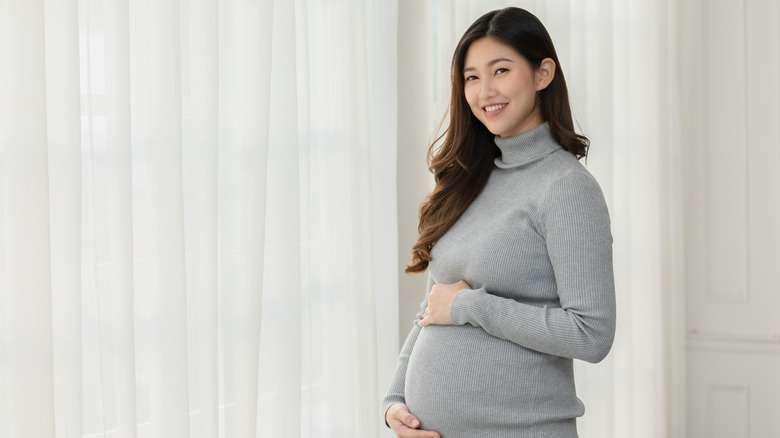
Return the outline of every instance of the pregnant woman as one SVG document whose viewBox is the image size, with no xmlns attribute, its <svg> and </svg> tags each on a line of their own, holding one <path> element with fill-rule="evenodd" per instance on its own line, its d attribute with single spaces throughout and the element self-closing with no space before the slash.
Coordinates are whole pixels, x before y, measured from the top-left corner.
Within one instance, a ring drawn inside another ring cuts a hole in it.
<svg viewBox="0 0 780 438">
<path fill-rule="evenodd" d="M 429 272 L 428 290 L 419 314 L 401 352 L 396 372 L 383 402 L 386 423 L 398 437 L 489 438 L 577 438 L 576 420 L 585 410 L 574 389 L 573 358 L 597 363 L 607 355 L 614 339 L 615 307 L 610 222 L 604 198 L 597 181 L 578 160 L 586 156 L 590 141 L 574 131 L 566 83 L 551 38 L 538 18 L 521 8 L 507 8 L 485 14 L 472 24 L 459 42 L 452 60 L 452 90 L 448 130 L 429 149 L 430 168 L 435 175 L 435 189 L 421 204 L 419 234 L 407 273 Z"/>
</svg>

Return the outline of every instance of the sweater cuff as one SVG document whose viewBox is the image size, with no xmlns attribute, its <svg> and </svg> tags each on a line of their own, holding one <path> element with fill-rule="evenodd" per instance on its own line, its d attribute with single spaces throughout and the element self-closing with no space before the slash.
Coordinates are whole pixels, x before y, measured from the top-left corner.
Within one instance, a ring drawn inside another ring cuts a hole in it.
<svg viewBox="0 0 780 438">
<path fill-rule="evenodd" d="M 478 301 L 486 292 L 484 288 L 474 290 L 468 289 L 462 290 L 455 294 L 450 309 L 450 319 L 454 325 L 460 325 L 471 324 L 477 327 L 476 318 L 476 313 L 480 308 Z"/>
</svg>

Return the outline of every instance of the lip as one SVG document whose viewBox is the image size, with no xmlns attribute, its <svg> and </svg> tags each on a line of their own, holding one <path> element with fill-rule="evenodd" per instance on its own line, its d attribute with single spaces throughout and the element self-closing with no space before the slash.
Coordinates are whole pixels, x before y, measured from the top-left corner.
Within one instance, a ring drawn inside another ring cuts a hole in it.
<svg viewBox="0 0 780 438">
<path fill-rule="evenodd" d="M 490 118 L 495 117 L 499 115 L 508 107 L 508 103 L 503 102 L 505 103 L 491 103 L 483 106 L 482 109 L 486 117 Z M 501 104 L 505 105 L 505 106 L 497 110 L 491 111 L 487 111 L 486 108 L 490 106 L 498 105 L 502 105 Z"/>
</svg>

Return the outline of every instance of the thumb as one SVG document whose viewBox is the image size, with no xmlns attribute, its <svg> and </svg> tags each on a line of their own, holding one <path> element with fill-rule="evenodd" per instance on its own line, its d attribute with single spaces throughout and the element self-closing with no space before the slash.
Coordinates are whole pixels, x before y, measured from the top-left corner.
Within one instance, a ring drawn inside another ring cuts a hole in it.
<svg viewBox="0 0 780 438">
<path fill-rule="evenodd" d="M 402 420 L 404 424 L 412 428 L 417 428 L 420 424 L 419 420 L 412 414 L 407 412 L 402 416 Z"/>
</svg>

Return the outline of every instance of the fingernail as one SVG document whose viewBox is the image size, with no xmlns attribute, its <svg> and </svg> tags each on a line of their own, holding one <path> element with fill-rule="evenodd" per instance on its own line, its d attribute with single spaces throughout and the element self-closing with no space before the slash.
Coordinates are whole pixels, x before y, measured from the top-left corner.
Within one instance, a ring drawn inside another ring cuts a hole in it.
<svg viewBox="0 0 780 438">
<path fill-rule="evenodd" d="M 418 426 L 419 422 L 418 420 L 412 420 L 412 426 L 414 426 L 414 427 Z"/>
</svg>

